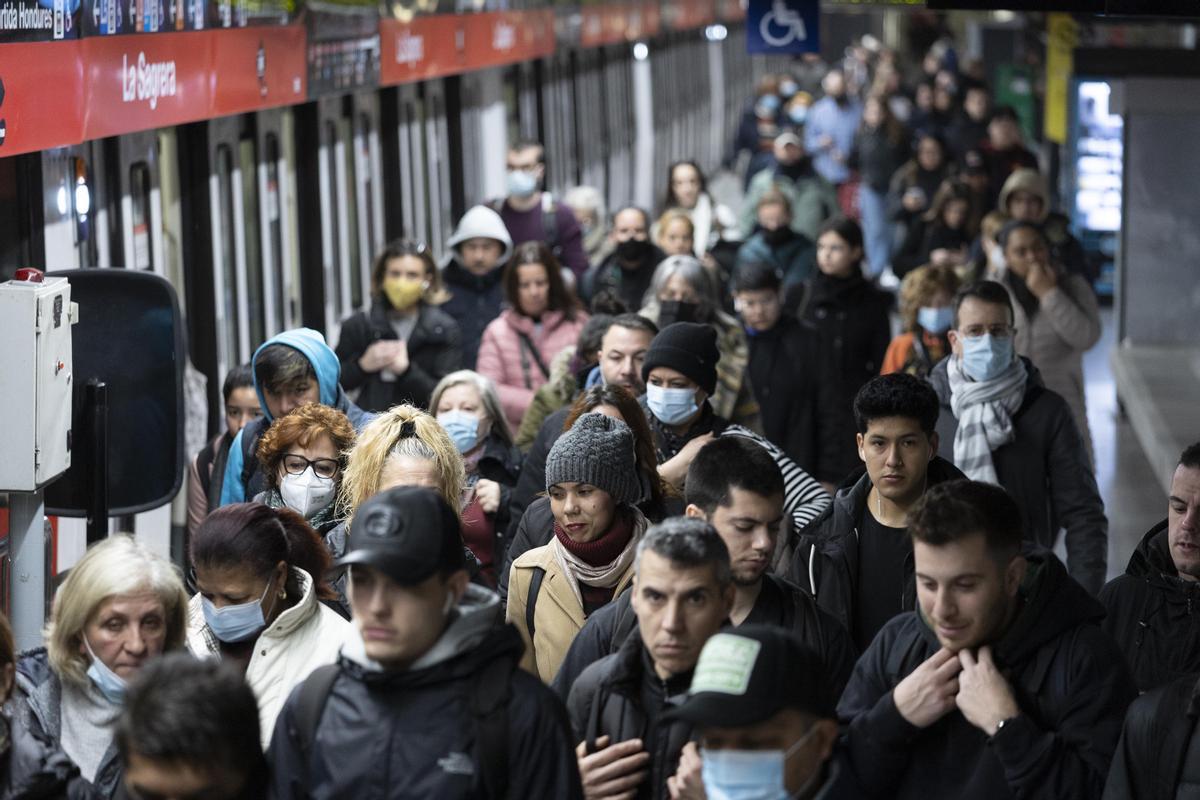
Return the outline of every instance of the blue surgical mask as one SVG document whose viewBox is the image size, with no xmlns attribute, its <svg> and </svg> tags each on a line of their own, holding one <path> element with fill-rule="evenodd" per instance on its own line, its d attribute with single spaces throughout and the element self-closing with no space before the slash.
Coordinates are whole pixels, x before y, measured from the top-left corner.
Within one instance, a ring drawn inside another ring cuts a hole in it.
<svg viewBox="0 0 1200 800">
<path fill-rule="evenodd" d="M 525 198 L 531 196 L 537 189 L 537 178 L 529 172 L 524 170 L 508 170 L 506 180 L 508 193 L 513 196 Z"/>
<path fill-rule="evenodd" d="M 787 800 L 804 795 L 820 777 L 820 769 L 816 770 L 801 789 L 794 794 L 788 792 L 785 781 L 785 763 L 815 732 L 815 727 L 799 739 L 786 751 L 778 750 L 749 751 L 739 750 L 702 750 L 702 779 L 708 800 Z"/>
<path fill-rule="evenodd" d="M 788 111 L 789 118 L 795 125 L 801 125 L 805 123 L 807 117 L 808 107 L 803 105 L 793 105 Z"/>
<path fill-rule="evenodd" d="M 445 429 L 460 453 L 466 453 L 475 447 L 478 441 L 479 419 L 473 415 L 456 410 L 437 415 L 437 422 Z"/>
<path fill-rule="evenodd" d="M 997 338 L 989 334 L 973 337 L 963 337 L 962 369 L 967 375 L 978 382 L 985 382 L 1000 376 L 1013 362 L 1013 340 L 1011 336 Z"/>
<path fill-rule="evenodd" d="M 778 95 L 772 94 L 766 94 L 758 98 L 757 105 L 760 110 L 770 113 L 778 110 L 781 104 L 781 99 Z"/>
<path fill-rule="evenodd" d="M 218 608 L 207 598 L 201 597 L 202 610 L 208 626 L 219 640 L 226 643 L 241 642 L 254 636 L 267 626 L 261 605 L 272 585 L 269 580 L 267 586 L 259 600 L 236 605 L 231 605 Z"/>
<path fill-rule="evenodd" d="M 112 704 L 119 705 L 123 702 L 126 688 L 126 680 L 118 675 L 98 658 L 92 649 L 86 635 L 82 637 L 91 661 L 86 673 L 101 694 Z"/>
<path fill-rule="evenodd" d="M 793 81 L 783 81 L 780 85 L 780 93 L 784 98 L 789 98 L 796 94 L 799 89 L 798 84 Z"/>
<path fill-rule="evenodd" d="M 695 397 L 695 390 L 682 388 L 665 388 L 651 384 L 646 387 L 647 405 L 658 420 L 667 425 L 679 425 L 685 422 L 700 410 Z"/>
<path fill-rule="evenodd" d="M 929 307 L 922 306 L 918 309 L 917 320 L 922 329 L 931 333 L 938 334 L 944 333 L 952 327 L 953 321 L 953 308 L 949 306 Z"/>
</svg>

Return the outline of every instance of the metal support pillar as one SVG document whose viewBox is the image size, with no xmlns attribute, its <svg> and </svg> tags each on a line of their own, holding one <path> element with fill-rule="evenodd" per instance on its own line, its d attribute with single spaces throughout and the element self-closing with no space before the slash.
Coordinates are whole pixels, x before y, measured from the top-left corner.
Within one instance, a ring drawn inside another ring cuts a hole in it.
<svg viewBox="0 0 1200 800">
<path fill-rule="evenodd" d="M 10 531 L 9 538 L 11 563 L 10 604 L 10 618 L 17 652 L 42 645 L 42 633 L 46 613 L 47 551 L 44 498 L 41 490 L 29 493 L 10 493 Z"/>
</svg>

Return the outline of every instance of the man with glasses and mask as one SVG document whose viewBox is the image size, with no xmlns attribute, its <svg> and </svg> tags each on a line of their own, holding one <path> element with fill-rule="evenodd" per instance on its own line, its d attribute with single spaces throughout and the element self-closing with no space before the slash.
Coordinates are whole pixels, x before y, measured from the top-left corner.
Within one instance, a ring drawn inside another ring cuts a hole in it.
<svg viewBox="0 0 1200 800">
<path fill-rule="evenodd" d="M 1098 593 L 1106 578 L 1108 521 L 1084 444 L 1068 405 L 1060 395 L 1046 389 L 1035 364 L 1014 354 L 1014 314 L 1009 293 L 1000 283 L 983 280 L 960 291 L 955 299 L 955 323 L 948 337 L 954 352 L 935 367 L 929 378 L 943 406 L 938 419 L 939 452 L 972 479 L 999 484 L 1012 495 L 1021 511 L 1025 537 L 1053 549 L 1059 529 L 1064 529 L 1069 573 L 1093 594 Z"/>
</svg>

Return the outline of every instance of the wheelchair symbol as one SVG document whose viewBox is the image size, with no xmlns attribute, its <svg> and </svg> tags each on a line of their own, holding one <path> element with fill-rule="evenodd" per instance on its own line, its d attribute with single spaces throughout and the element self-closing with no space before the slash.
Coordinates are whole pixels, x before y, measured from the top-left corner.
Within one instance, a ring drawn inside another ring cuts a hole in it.
<svg viewBox="0 0 1200 800">
<path fill-rule="evenodd" d="M 764 15 L 760 24 L 760 33 L 763 40 L 767 45 L 774 47 L 784 47 L 796 41 L 804 41 L 807 37 L 806 27 L 802 16 L 798 11 L 788 8 L 784 0 L 774 0 L 771 11 Z M 781 29 L 783 33 L 775 33 Z"/>
</svg>

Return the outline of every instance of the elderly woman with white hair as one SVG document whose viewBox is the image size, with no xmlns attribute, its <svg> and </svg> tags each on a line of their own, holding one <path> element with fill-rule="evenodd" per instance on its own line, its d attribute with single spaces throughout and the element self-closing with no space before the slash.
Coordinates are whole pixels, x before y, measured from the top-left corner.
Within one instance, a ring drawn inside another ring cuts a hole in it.
<svg viewBox="0 0 1200 800">
<path fill-rule="evenodd" d="M 121 770 L 112 730 L 122 706 L 126 682 L 150 660 L 166 651 L 183 649 L 186 636 L 187 597 L 177 568 L 129 535 L 115 535 L 92 546 L 71 570 L 56 595 L 45 634 L 46 647 L 22 653 L 18 663 L 16 708 L 20 723 L 34 734 L 61 747 L 102 798 L 114 797 L 119 787 Z"/>
<path fill-rule="evenodd" d="M 607 218 L 606 206 L 601 192 L 593 186 L 581 185 L 570 189 L 563 195 L 563 202 L 573 213 L 581 229 L 583 247 L 590 265 L 595 265 L 604 259 L 611 247 L 605 222 Z"/>
<path fill-rule="evenodd" d="M 504 560 L 505 536 L 509 523 L 509 500 L 519 475 L 521 456 L 515 445 L 494 384 L 491 380 L 473 371 L 461 370 L 448 375 L 439 382 L 432 393 L 429 409 L 453 441 L 463 459 L 466 479 L 461 505 L 463 541 L 481 563 L 481 576 L 494 588 L 497 581 L 496 569 Z"/>
<path fill-rule="evenodd" d="M 759 408 L 748 377 L 749 347 L 745 332 L 738 321 L 721 310 L 718 288 L 711 272 L 698 260 L 690 256 L 679 255 L 666 258 L 657 266 L 640 315 L 653 321 L 661 330 L 676 322 L 693 322 L 709 325 L 717 331 L 720 356 L 717 369 L 718 381 L 715 393 L 708 399 L 716 415 L 762 434 Z"/>
</svg>

